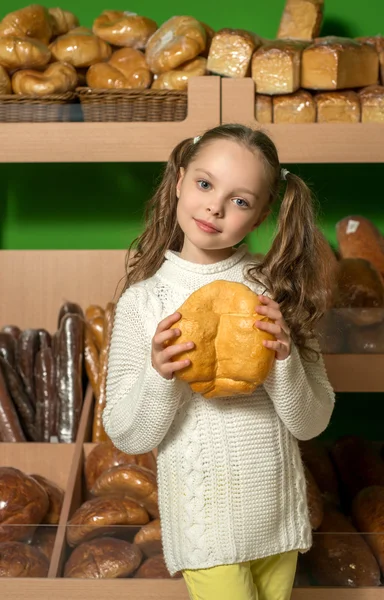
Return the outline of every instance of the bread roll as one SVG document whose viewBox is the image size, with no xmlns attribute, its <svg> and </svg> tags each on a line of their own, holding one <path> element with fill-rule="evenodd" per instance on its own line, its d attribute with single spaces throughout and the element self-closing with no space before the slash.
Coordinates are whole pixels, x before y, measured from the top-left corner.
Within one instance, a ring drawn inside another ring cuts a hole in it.
<svg viewBox="0 0 384 600">
<path fill-rule="evenodd" d="M 323 518 L 324 511 L 323 500 L 318 486 L 312 474 L 306 466 L 304 468 L 305 472 L 307 495 L 308 508 L 310 521 L 311 526 L 312 530 L 317 530 L 320 526 L 322 522 Z"/>
<path fill-rule="evenodd" d="M 302 90 L 292 94 L 273 97 L 273 117 L 274 123 L 290 123 L 294 124 L 309 123 L 314 123 L 316 120 L 316 106 L 313 96 L 308 92 Z"/>
<path fill-rule="evenodd" d="M 15 94 L 34 96 L 44 96 L 54 94 L 62 94 L 72 91 L 76 88 L 78 81 L 78 77 L 74 67 L 65 63 L 57 62 L 49 65 L 44 72 L 33 70 L 22 70 L 15 73 L 12 78 L 12 87 Z"/>
<path fill-rule="evenodd" d="M 192 361 L 189 366 L 175 373 L 176 377 L 189 383 L 193 391 L 199 393 L 208 398 L 249 394 L 262 384 L 272 368 L 275 358 L 275 353 L 264 346 L 262 341 L 275 339 L 272 335 L 256 328 L 254 324 L 257 320 L 270 321 L 266 317 L 258 315 L 256 306 L 261 305 L 257 295 L 246 285 L 227 281 L 217 280 L 194 291 L 179 309 L 182 317 L 174 326 L 181 330 L 181 336 L 170 341 L 168 345 L 176 343 L 181 344 L 188 341 L 194 342 L 195 346 L 191 351 L 175 356 L 174 360 L 188 358 Z M 247 362 L 242 358 L 247 355 Z"/>
<path fill-rule="evenodd" d="M 379 71 L 379 61 L 377 53 L 373 47 L 347 38 L 327 37 L 318 39 L 315 43 L 304 50 L 302 56 L 302 77 L 301 84 L 303 88 L 318 90 L 335 90 L 362 87 L 377 83 Z"/>
<path fill-rule="evenodd" d="M 206 73 L 207 59 L 200 56 L 181 65 L 177 69 L 155 76 L 155 79 L 152 85 L 152 89 L 165 89 L 182 91 L 188 89 L 188 82 L 191 77 L 200 76 L 204 76 Z"/>
<path fill-rule="evenodd" d="M 344 92 L 330 92 L 317 94 L 315 98 L 317 109 L 317 121 L 320 123 L 356 123 L 360 122 L 361 115 L 360 110 L 360 102 L 358 94 L 352 91 L 348 91 Z"/>
<path fill-rule="evenodd" d="M 44 489 L 48 496 L 49 501 L 49 505 L 48 510 L 44 518 L 43 522 L 46 524 L 58 524 L 59 522 L 62 506 L 64 498 L 64 490 L 59 486 L 53 482 L 40 475 L 32 474 L 31 477 L 37 481 Z"/>
<path fill-rule="evenodd" d="M 368 86 L 360 91 L 359 94 L 361 105 L 361 119 L 363 123 L 384 123 L 384 86 Z"/>
<path fill-rule="evenodd" d="M 115 526 L 130 525 L 144 525 L 150 520 L 147 511 L 136 502 L 121 494 L 108 495 L 87 501 L 80 506 L 69 521 L 67 529 L 67 541 L 69 545 L 73 547 L 96 537 L 115 535 L 122 528 Z"/>
<path fill-rule="evenodd" d="M 49 562 L 45 555 L 36 548 L 32 546 L 18 542 L 6 542 L 0 544 L 0 577 L 22 578 L 31 577 L 48 577 Z"/>
<path fill-rule="evenodd" d="M 51 17 L 52 29 L 52 33 L 53 37 L 64 35 L 73 29 L 79 26 L 79 21 L 77 17 L 72 12 L 63 10 L 57 7 L 48 9 L 49 13 Z"/>
<path fill-rule="evenodd" d="M 93 89 L 145 89 L 150 86 L 152 79 L 152 75 L 146 63 L 144 54 L 138 50 L 131 48 L 122 48 L 115 52 L 107 63 L 103 62 L 91 66 L 87 72 L 86 79 L 88 86 Z"/>
<path fill-rule="evenodd" d="M 29 38 L 7 37 L 3 35 L 0 39 L 0 66 L 11 71 L 19 69 L 32 69 L 45 67 L 51 58 L 51 53 L 47 46 L 40 41 Z"/>
<path fill-rule="evenodd" d="M 348 339 L 349 348 L 352 353 L 360 354 L 364 354 L 368 353 L 373 354 L 384 354 L 384 323 L 380 323 L 379 325 L 376 324 L 372 326 L 364 327 L 355 327 L 351 328 Z"/>
<path fill-rule="evenodd" d="M 285 6 L 277 36 L 280 39 L 284 39 L 311 40 L 319 35 L 322 23 L 323 13 L 323 8 L 324 0 L 286 0 Z"/>
<path fill-rule="evenodd" d="M 40 5 L 36 4 L 31 5 L 7 14 L 0 23 L 0 36 L 24 37 L 33 38 L 40 41 L 45 44 L 48 44 L 52 35 L 52 21 L 47 9 Z"/>
<path fill-rule="evenodd" d="M 39 526 L 36 530 L 32 541 L 32 545 L 45 555 L 50 562 L 52 554 L 56 537 L 57 527 L 47 526 Z"/>
<path fill-rule="evenodd" d="M 334 306 L 339 308 L 350 307 L 358 307 L 378 308 L 384 306 L 384 292 L 383 279 L 375 267 L 368 260 L 353 258 L 347 258 L 339 261 L 339 268 L 337 276 L 337 289 L 334 300 Z"/>
<path fill-rule="evenodd" d="M 201 54 L 203 57 L 208 58 L 209 53 L 213 38 L 214 38 L 215 34 L 215 33 L 214 29 L 210 27 L 210 26 L 203 22 L 201 22 L 206 34 L 206 45 L 205 49 Z"/>
<path fill-rule="evenodd" d="M 116 448 L 111 441 L 108 441 L 95 446 L 86 459 L 85 464 L 85 477 L 87 489 L 90 490 L 101 474 L 111 468 L 120 465 L 136 464 L 150 470 L 156 474 L 156 462 L 152 453 L 136 455 L 129 455 Z"/>
<path fill-rule="evenodd" d="M 135 578 L 158 579 L 170 579 L 171 576 L 166 566 L 165 561 L 163 555 L 160 554 L 149 558 L 145 560 L 138 570 L 134 576 Z M 176 573 L 173 578 L 178 578 L 182 577 L 181 573 Z"/>
<path fill-rule="evenodd" d="M 142 527 L 136 535 L 134 539 L 134 543 L 138 546 L 145 556 L 149 557 L 158 555 L 163 553 L 162 545 L 162 541 L 161 526 L 160 519 L 155 519 Z"/>
<path fill-rule="evenodd" d="M 305 441 L 300 441 L 299 446 L 304 464 L 313 476 L 320 491 L 325 501 L 338 506 L 340 503 L 339 486 L 336 472 L 328 451 L 322 442 L 316 439 Z"/>
<path fill-rule="evenodd" d="M 153 73 L 158 74 L 175 69 L 180 65 L 194 58 L 204 51 L 206 44 L 206 33 L 202 24 L 192 17 L 186 16 L 175 16 L 164 23 L 150 38 L 147 44 L 146 51 L 146 60 L 149 67 Z"/>
<path fill-rule="evenodd" d="M 10 467 L 0 467 L 0 542 L 15 541 L 31 538 L 38 524 L 42 522 L 49 508 L 49 501 L 47 493 L 41 485 L 34 479 L 25 474 L 18 469 Z"/>
<path fill-rule="evenodd" d="M 115 308 L 115 304 L 112 302 L 108 302 L 104 314 L 104 331 L 103 342 L 100 353 L 99 360 L 99 371 L 98 384 L 99 390 L 96 396 L 97 400 L 94 407 L 94 418 L 92 432 L 92 442 L 100 442 L 107 441 L 108 437 L 104 429 L 102 417 L 106 402 L 106 395 L 107 375 L 109 350 L 112 333 Z M 124 49 L 125 52 L 130 49 Z"/>
<path fill-rule="evenodd" d="M 0 66 L 0 95 L 6 95 L 11 94 L 12 89 L 11 85 L 11 81 L 9 76 L 7 72 L 4 67 Z"/>
<path fill-rule="evenodd" d="M 252 56 L 255 50 L 260 47 L 261 41 L 257 36 L 247 31 L 239 29 L 221 29 L 215 35 L 212 41 L 210 51 L 208 56 L 207 69 L 214 74 L 235 78 L 242 78 L 250 75 L 251 69 L 251 62 Z"/>
<path fill-rule="evenodd" d="M 111 10 L 107 10 L 94 20 L 93 29 L 94 34 L 114 46 L 119 47 L 130 47 L 138 50 L 145 49 L 148 40 L 157 29 L 157 25 L 155 21 L 146 17 L 140 16 L 135 13 Z"/>
<path fill-rule="evenodd" d="M 359 531 L 369 534 L 364 536 L 367 542 L 375 556 L 381 568 L 384 573 L 384 486 L 372 486 L 362 490 L 355 499 L 352 509 L 353 519 Z"/>
<path fill-rule="evenodd" d="M 349 216 L 337 223 L 336 228 L 337 238 L 340 250 L 340 253 L 343 258 L 360 258 L 369 261 L 384 277 L 384 238 L 376 226 L 368 219 L 361 216 Z"/>
<path fill-rule="evenodd" d="M 89 542 L 85 542 L 74 549 L 65 566 L 64 573 L 64 577 L 71 578 L 102 579 L 123 578 L 131 576 L 140 565 L 142 558 L 142 554 L 139 548 L 135 545 L 126 541 L 112 538 L 101 538 Z"/>
<path fill-rule="evenodd" d="M 259 48 L 254 54 L 252 58 L 252 79 L 256 82 L 256 93 L 273 95 L 278 94 L 290 94 L 298 90 L 300 86 L 301 58 L 302 52 L 307 44 L 303 42 L 275 40 L 277 41 L 269 42 Z"/>
<path fill-rule="evenodd" d="M 65 35 L 59 37 L 50 45 L 50 49 L 55 60 L 68 63 L 77 68 L 88 67 L 92 65 L 109 59 L 112 54 L 112 49 L 109 44 L 94 35 L 90 32 L 81 28 L 77 28 L 69 32 Z"/>
<path fill-rule="evenodd" d="M 273 119 L 272 102 L 272 97 L 266 95 L 256 94 L 255 103 L 255 117 L 258 122 L 264 124 L 272 123 Z"/>
</svg>

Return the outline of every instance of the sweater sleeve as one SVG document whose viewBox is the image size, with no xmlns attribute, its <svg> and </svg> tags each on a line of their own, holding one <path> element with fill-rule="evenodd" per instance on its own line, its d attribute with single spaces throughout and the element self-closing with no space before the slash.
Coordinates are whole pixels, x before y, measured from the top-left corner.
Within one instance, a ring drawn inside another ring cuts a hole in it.
<svg viewBox="0 0 384 600">
<path fill-rule="evenodd" d="M 184 382 L 174 379 L 166 381 L 151 365 L 151 335 L 146 326 L 150 309 L 147 292 L 140 288 L 129 288 L 117 303 L 109 353 L 106 398 L 106 404 L 103 414 L 103 424 L 107 434 L 116 447 L 129 454 L 140 454 L 152 450 L 161 443 L 170 427 L 182 397 L 187 390 Z"/>
<path fill-rule="evenodd" d="M 265 388 L 274 405 L 276 411 L 281 419 L 293 436 L 300 440 L 308 440 L 317 436 L 325 430 L 329 423 L 333 411 L 335 399 L 334 393 L 327 376 L 321 353 L 317 362 L 310 362 L 302 360 L 296 347 L 293 344 L 290 356 L 282 361 L 276 360 L 273 369 L 264 383 Z M 320 352 L 318 343 L 314 342 L 311 346 Z"/>
</svg>

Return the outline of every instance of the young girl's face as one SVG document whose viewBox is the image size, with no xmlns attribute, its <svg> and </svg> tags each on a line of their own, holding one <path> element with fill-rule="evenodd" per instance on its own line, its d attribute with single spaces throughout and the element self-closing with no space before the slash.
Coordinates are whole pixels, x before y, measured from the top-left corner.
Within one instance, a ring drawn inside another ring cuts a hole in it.
<svg viewBox="0 0 384 600">
<path fill-rule="evenodd" d="M 245 236 L 261 223 L 268 214 L 267 208 L 269 196 L 268 180 L 262 158 L 239 143 L 227 140 L 218 140 L 206 145 L 185 172 L 182 168 L 177 186 L 178 203 L 177 210 L 178 222 L 185 236 L 183 250 L 183 256 L 194 255 L 200 251 L 204 252 L 227 250 L 243 240 Z"/>
</svg>

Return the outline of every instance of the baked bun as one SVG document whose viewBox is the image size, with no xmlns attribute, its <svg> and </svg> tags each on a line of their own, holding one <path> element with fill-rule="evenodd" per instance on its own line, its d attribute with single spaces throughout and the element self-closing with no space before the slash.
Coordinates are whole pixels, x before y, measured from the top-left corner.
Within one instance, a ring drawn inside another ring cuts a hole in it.
<svg viewBox="0 0 384 600">
<path fill-rule="evenodd" d="M 135 578 L 156 579 L 168 579 L 172 578 L 167 568 L 165 563 L 164 556 L 161 554 L 146 559 L 137 571 L 134 576 Z M 182 576 L 181 573 L 176 573 L 173 578 L 179 578 Z"/>
<path fill-rule="evenodd" d="M 0 36 L 27 37 L 36 39 L 48 45 L 52 35 L 52 21 L 47 9 L 37 3 L 7 14 L 0 23 Z"/>
<path fill-rule="evenodd" d="M 64 577 L 71 578 L 102 579 L 123 578 L 128 577 L 133 574 L 140 565 L 142 558 L 142 554 L 139 548 L 133 544 L 123 540 L 111 538 L 102 538 L 81 544 L 73 551 L 65 566 Z"/>
<path fill-rule="evenodd" d="M 63 10 L 57 7 L 48 9 L 49 13 L 51 17 L 52 27 L 53 32 L 52 33 L 54 37 L 64 35 L 73 29 L 79 26 L 79 20 L 72 12 Z"/>
<path fill-rule="evenodd" d="M 90 67 L 86 76 L 87 85 L 93 89 L 106 89 L 110 88 L 119 89 L 145 89 L 150 86 L 152 79 L 152 75 L 146 63 L 144 54 L 138 50 L 131 48 L 122 48 L 114 53 L 107 63 L 104 62 L 96 64 Z"/>
<path fill-rule="evenodd" d="M 162 73 L 175 69 L 180 65 L 194 58 L 206 49 L 206 33 L 203 25 L 198 21 L 192 17 L 186 16 L 175 16 L 167 21 L 152 35 L 147 44 L 146 51 L 146 57 L 147 63 L 152 72 L 156 74 Z"/>
<path fill-rule="evenodd" d="M 34 474 L 30 476 L 37 481 L 44 489 L 48 496 L 49 501 L 49 505 L 48 510 L 44 518 L 44 524 L 54 525 L 59 523 L 60 515 L 63 502 L 64 498 L 64 490 L 58 486 L 58 485 L 42 476 L 40 475 Z"/>
<path fill-rule="evenodd" d="M 204 76 L 206 72 L 207 59 L 200 56 L 181 65 L 178 68 L 156 76 L 151 89 L 165 89 L 182 91 L 187 89 L 189 78 L 197 76 Z"/>
<path fill-rule="evenodd" d="M 167 344 L 181 344 L 191 340 L 196 345 L 192 350 L 175 356 L 173 360 L 177 361 L 186 358 L 191 360 L 191 365 L 175 373 L 176 377 L 189 383 L 193 391 L 208 398 L 249 394 L 265 381 L 274 363 L 275 353 L 263 345 L 263 340 L 275 340 L 274 336 L 253 326 L 256 321 L 271 321 L 257 312 L 257 306 L 261 305 L 257 295 L 246 285 L 227 281 L 217 280 L 196 290 L 179 309 L 182 317 L 173 327 L 180 329 L 181 335 Z"/>
<path fill-rule="evenodd" d="M 0 36 L 0 65 L 11 71 L 19 69 L 32 69 L 45 67 L 51 59 L 51 53 L 47 46 L 40 41 L 29 38 Z"/>
<path fill-rule="evenodd" d="M 78 82 L 78 77 L 75 68 L 71 65 L 59 62 L 51 63 L 43 72 L 32 70 L 21 70 L 16 72 L 12 78 L 12 87 L 15 94 L 34 96 L 44 96 L 52 94 L 62 94 L 74 90 Z"/>
<path fill-rule="evenodd" d="M 45 555 L 39 550 L 30 545 L 19 542 L 10 542 L 6 543 L 0 543 L 0 577 L 22 578 L 31 577 L 48 577 L 49 562 Z"/>
<path fill-rule="evenodd" d="M 4 67 L 0 66 L 0 95 L 6 95 L 11 94 L 12 89 L 11 85 L 11 81 L 9 76 L 7 72 Z"/>
<path fill-rule="evenodd" d="M 50 45 L 50 49 L 54 58 L 58 61 L 66 62 L 78 68 L 84 67 L 88 67 L 99 62 L 108 60 L 112 54 L 112 49 L 109 44 L 99 38 L 84 28 L 77 28 L 64 35 L 59 37 Z"/>
<path fill-rule="evenodd" d="M 138 546 L 145 556 L 149 557 L 158 555 L 163 553 L 162 545 L 162 541 L 161 526 L 160 519 L 155 519 L 142 527 L 136 535 L 134 539 L 134 543 Z"/>
<path fill-rule="evenodd" d="M 361 216 L 349 216 L 337 223 L 336 230 L 341 256 L 344 258 L 361 258 L 370 261 L 384 278 L 384 238 L 376 226 L 368 219 Z"/>
<path fill-rule="evenodd" d="M 137 49 L 145 49 L 148 40 L 157 29 L 157 23 L 151 19 L 133 13 L 121 11 L 107 10 L 94 20 L 93 31 L 95 35 L 115 46 L 129 47 Z"/>
</svg>

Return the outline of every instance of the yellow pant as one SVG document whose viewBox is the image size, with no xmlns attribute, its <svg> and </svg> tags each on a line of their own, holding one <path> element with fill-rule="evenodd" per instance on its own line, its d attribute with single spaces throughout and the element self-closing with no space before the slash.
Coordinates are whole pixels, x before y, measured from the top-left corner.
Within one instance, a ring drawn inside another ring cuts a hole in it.
<svg viewBox="0 0 384 600">
<path fill-rule="evenodd" d="M 218 566 L 213 568 L 198 570 L 184 570 L 183 574 L 191 600 L 290 600 L 296 570 L 298 551 L 292 551 L 240 564 Z"/>
</svg>

